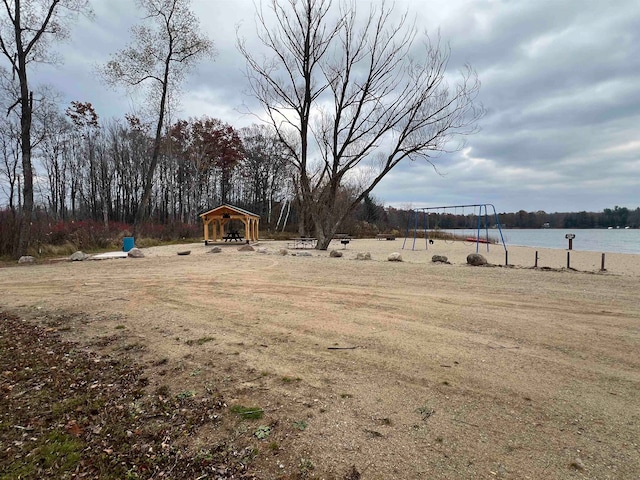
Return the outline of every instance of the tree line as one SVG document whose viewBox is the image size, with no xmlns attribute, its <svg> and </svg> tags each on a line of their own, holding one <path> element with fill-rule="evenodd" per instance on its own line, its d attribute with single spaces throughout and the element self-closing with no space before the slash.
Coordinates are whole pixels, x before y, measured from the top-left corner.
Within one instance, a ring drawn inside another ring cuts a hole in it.
<svg viewBox="0 0 640 480">
<path fill-rule="evenodd" d="M 154 139 L 139 118 L 128 116 L 123 120 L 113 119 L 102 123 L 91 104 L 73 101 L 63 114 L 53 110 L 34 122 L 35 131 L 40 132 L 34 145 L 36 180 L 34 184 L 35 211 L 49 223 L 84 220 L 100 221 L 108 230 L 110 222 L 133 224 L 144 193 L 145 174 L 151 161 Z M 260 215 L 265 228 L 275 227 L 275 216 L 291 192 L 291 169 L 284 150 L 271 129 L 263 124 L 237 129 L 217 119 L 203 117 L 179 121 L 169 126 L 161 138 L 157 167 L 152 178 L 153 187 L 148 206 L 148 215 L 152 222 L 164 224 L 199 222 L 198 214 L 209 207 L 225 203 L 237 205 Z M 19 144 L 11 134 L 16 128 L 7 118 L 0 128 L 0 176 L 6 203 L 3 230 L 17 232 L 17 219 L 24 206 L 22 192 L 24 177 L 21 169 Z"/>
<path fill-rule="evenodd" d="M 612 209 L 606 208 L 600 212 L 560 212 L 548 213 L 544 211 L 528 212 L 524 210 L 498 213 L 498 219 L 502 228 L 523 228 L 527 229 L 554 228 L 640 228 L 640 207 L 633 209 L 616 206 Z M 375 198 L 367 197 L 362 202 L 349 224 L 350 228 L 369 233 L 394 232 L 401 234 L 408 228 L 413 229 L 415 224 L 408 225 L 408 221 L 416 222 L 411 209 L 384 207 Z M 426 220 L 420 212 L 418 219 L 418 227 L 433 229 L 463 229 L 472 230 L 478 226 L 478 211 L 469 208 L 465 210 L 458 208 L 430 212 Z M 483 228 L 485 224 L 493 228 L 496 224 L 494 215 L 480 218 Z"/>
</svg>

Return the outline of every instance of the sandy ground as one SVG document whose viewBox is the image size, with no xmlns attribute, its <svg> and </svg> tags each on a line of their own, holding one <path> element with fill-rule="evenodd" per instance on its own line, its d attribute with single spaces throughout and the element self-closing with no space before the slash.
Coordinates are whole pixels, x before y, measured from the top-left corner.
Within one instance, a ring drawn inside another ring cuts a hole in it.
<svg viewBox="0 0 640 480">
<path fill-rule="evenodd" d="M 68 324 L 68 336 L 80 342 L 107 345 L 113 354 L 133 353 L 148 369 L 153 385 L 168 384 L 174 392 L 191 391 L 203 396 L 212 385 L 224 390 L 229 404 L 258 405 L 267 413 L 260 422 L 273 427 L 271 438 L 256 441 L 259 451 L 253 465 L 264 478 L 344 478 L 354 465 L 363 479 L 551 478 L 636 479 L 640 470 L 640 299 L 640 255 L 606 254 L 606 273 L 600 273 L 600 253 L 571 252 L 571 266 L 579 271 L 532 270 L 535 249 L 511 247 L 508 263 L 522 268 L 487 268 L 465 266 L 465 258 L 476 246 L 438 241 L 427 250 L 402 250 L 402 238 L 395 241 L 353 240 L 341 258 L 329 258 L 328 252 L 310 251 L 311 256 L 278 255 L 283 242 L 262 242 L 268 253 L 242 252 L 227 244 L 219 254 L 206 253 L 212 248 L 197 244 L 145 249 L 146 258 L 60 263 L 0 269 L 0 306 L 36 320 L 53 317 Z M 560 269 L 566 266 L 566 251 L 539 249 L 539 266 Z M 193 449 L 215 442 L 224 433 L 211 429 L 190 440 Z M 481 252 L 491 263 L 504 264 L 504 250 L 495 245 Z M 432 264 L 433 254 L 446 255 L 453 264 Z M 357 251 L 370 251 L 373 261 L 355 261 Z M 402 253 L 403 263 L 385 261 L 393 250 Z M 189 256 L 176 256 L 176 252 L 192 250 Z"/>
</svg>

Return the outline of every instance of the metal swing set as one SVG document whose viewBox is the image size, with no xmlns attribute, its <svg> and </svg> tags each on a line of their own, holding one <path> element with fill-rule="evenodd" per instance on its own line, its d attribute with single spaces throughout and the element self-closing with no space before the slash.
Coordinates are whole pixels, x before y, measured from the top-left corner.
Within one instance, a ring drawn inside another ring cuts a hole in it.
<svg viewBox="0 0 640 480">
<path fill-rule="evenodd" d="M 415 251 L 417 236 L 419 229 L 420 218 L 422 218 L 422 228 L 424 233 L 425 243 L 425 247 L 428 251 L 429 240 L 434 241 L 428 237 L 431 230 L 429 224 L 429 218 L 431 214 L 443 214 L 448 210 L 452 210 L 457 213 L 457 209 L 461 209 L 463 217 L 465 208 L 473 208 L 472 221 L 474 216 L 477 217 L 477 225 L 475 228 L 475 235 L 472 237 L 467 237 L 466 240 L 476 244 L 476 253 L 478 253 L 480 244 L 485 244 L 488 252 L 491 241 L 489 235 L 489 219 L 492 214 L 496 227 L 500 235 L 501 242 L 506 253 L 507 249 L 498 216 L 494 204 L 469 204 L 467 205 L 455 205 L 419 208 L 411 210 L 408 218 L 405 237 L 402 248 L 404 251 L 409 234 L 411 225 L 413 224 L 413 240 L 411 249 Z M 484 230 L 484 237 L 481 236 L 481 230 Z M 435 229 L 437 229 L 437 219 L 436 221 Z M 479 210 L 476 215 L 476 208 Z"/>
</svg>

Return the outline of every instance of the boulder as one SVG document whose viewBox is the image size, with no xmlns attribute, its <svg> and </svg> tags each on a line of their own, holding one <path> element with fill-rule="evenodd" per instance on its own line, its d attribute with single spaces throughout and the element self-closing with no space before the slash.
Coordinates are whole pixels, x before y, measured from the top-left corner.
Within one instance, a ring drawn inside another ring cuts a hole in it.
<svg viewBox="0 0 640 480">
<path fill-rule="evenodd" d="M 131 258 L 144 258 L 144 256 L 145 256 L 141 250 L 135 247 L 130 250 L 129 251 L 127 255 Z"/>
<path fill-rule="evenodd" d="M 467 263 L 470 265 L 475 266 L 479 266 L 486 265 L 487 261 L 485 257 L 480 254 L 474 253 L 467 255 Z"/>
<path fill-rule="evenodd" d="M 179 251 L 178 250 L 177 255 L 182 256 L 190 255 L 191 251 L 189 250 L 185 250 L 187 251 Z"/>
<path fill-rule="evenodd" d="M 450 264 L 447 257 L 443 255 L 433 255 L 432 258 L 432 262 L 435 263 L 441 263 Z"/>
<path fill-rule="evenodd" d="M 358 252 L 356 256 L 356 260 L 371 260 L 371 253 L 369 252 Z"/>
<path fill-rule="evenodd" d="M 246 244 L 238 248 L 238 251 L 242 252 L 246 252 L 255 251 L 254 247 L 248 244 Z"/>
<path fill-rule="evenodd" d="M 217 246 L 215 247 L 213 247 L 210 251 L 209 249 L 208 253 L 220 253 L 222 252 L 222 248 Z"/>
<path fill-rule="evenodd" d="M 84 252 L 80 251 L 75 251 L 69 258 L 70 261 L 83 261 L 87 259 L 89 257 Z"/>
<path fill-rule="evenodd" d="M 394 252 L 388 255 L 388 261 L 401 262 L 403 261 L 401 254 L 397 252 Z"/>
<path fill-rule="evenodd" d="M 287 254 L 289 253 L 287 249 L 283 248 L 281 248 L 278 253 L 283 256 L 289 255 Z"/>
<path fill-rule="evenodd" d="M 343 253 L 337 250 L 331 250 L 330 254 L 328 255 L 332 258 L 339 258 L 343 256 Z"/>
<path fill-rule="evenodd" d="M 35 258 L 32 256 L 21 256 L 18 261 L 19 264 L 28 264 L 33 263 L 35 262 Z"/>
</svg>

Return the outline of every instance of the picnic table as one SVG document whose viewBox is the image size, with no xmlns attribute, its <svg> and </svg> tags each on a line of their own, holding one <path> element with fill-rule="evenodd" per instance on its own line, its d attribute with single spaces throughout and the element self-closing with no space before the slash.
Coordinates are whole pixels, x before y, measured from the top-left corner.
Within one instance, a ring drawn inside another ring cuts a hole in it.
<svg viewBox="0 0 640 480">
<path fill-rule="evenodd" d="M 386 234 L 382 233 L 384 234 L 377 234 L 376 237 L 377 240 L 394 240 L 396 239 L 394 234 Z"/>
<path fill-rule="evenodd" d="M 238 231 L 234 230 L 233 231 L 229 231 L 223 238 L 225 242 L 232 240 L 233 241 L 242 241 L 242 237 Z"/>
<path fill-rule="evenodd" d="M 290 239 L 289 248 L 299 249 L 314 248 L 316 247 L 317 239 L 310 237 L 297 237 Z"/>
</svg>

